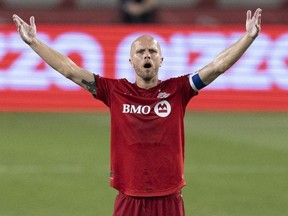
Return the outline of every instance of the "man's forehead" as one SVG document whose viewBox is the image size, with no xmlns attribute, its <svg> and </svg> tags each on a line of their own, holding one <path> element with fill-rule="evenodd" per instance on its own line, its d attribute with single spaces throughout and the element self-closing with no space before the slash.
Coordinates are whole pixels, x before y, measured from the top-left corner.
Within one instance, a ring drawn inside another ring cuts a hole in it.
<svg viewBox="0 0 288 216">
<path fill-rule="evenodd" d="M 140 47 L 143 48 L 147 48 L 158 47 L 158 44 L 156 40 L 152 40 L 154 41 L 135 41 L 134 46 L 138 48 Z"/>
<path fill-rule="evenodd" d="M 148 35 L 143 35 L 135 40 L 131 45 L 130 53 L 131 57 L 137 50 L 144 49 L 154 49 L 159 50 L 159 51 L 161 55 L 161 49 L 160 45 L 156 39 Z"/>
<path fill-rule="evenodd" d="M 159 47 L 159 44 L 157 40 L 150 36 L 142 36 L 138 38 L 133 42 L 132 46 L 141 47 Z"/>
</svg>

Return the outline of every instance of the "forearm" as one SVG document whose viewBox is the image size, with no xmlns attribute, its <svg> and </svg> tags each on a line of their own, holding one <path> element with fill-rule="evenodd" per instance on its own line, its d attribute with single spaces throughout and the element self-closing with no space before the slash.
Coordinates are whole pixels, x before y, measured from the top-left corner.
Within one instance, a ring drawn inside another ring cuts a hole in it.
<svg viewBox="0 0 288 216">
<path fill-rule="evenodd" d="M 85 89 L 94 94 L 96 94 L 96 88 L 95 84 L 94 75 L 90 72 L 85 69 L 78 66 L 68 57 L 63 55 L 60 53 L 52 49 L 42 42 L 36 37 L 36 28 L 34 15 L 30 17 L 30 26 L 23 20 L 15 14 L 13 16 L 13 20 L 17 27 L 17 29 L 23 41 L 31 47 L 48 65 L 66 77 Z"/>
<path fill-rule="evenodd" d="M 233 64 L 237 62 L 240 58 L 250 46 L 253 43 L 254 39 L 255 38 L 250 37 L 247 33 L 235 43 L 231 46 L 225 50 L 217 56 L 213 63 L 215 66 L 215 70 L 220 74 L 221 74 L 228 70 Z"/>
<path fill-rule="evenodd" d="M 207 85 L 209 84 L 220 75 L 224 73 L 226 71 L 241 58 L 241 57 L 250 46 L 253 42 L 255 38 L 253 38 L 246 33 L 245 34 L 244 36 L 243 36 L 236 42 L 222 52 L 209 64 L 203 68 L 199 71 L 199 74 L 203 82 Z"/>
<path fill-rule="evenodd" d="M 45 44 L 41 41 L 36 38 L 32 40 L 34 41 L 30 44 L 30 46 L 46 63 L 54 69 L 66 77 L 69 78 L 77 66 L 71 59 L 52 49 Z"/>
</svg>

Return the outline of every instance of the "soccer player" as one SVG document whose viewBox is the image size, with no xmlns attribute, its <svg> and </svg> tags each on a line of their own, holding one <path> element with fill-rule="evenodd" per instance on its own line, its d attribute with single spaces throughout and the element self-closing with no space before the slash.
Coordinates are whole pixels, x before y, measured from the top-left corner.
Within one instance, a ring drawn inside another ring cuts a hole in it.
<svg viewBox="0 0 288 216">
<path fill-rule="evenodd" d="M 246 27 L 246 32 L 237 42 L 222 52 L 210 63 L 196 72 L 162 81 L 158 79 L 158 71 L 163 61 L 160 45 L 154 38 L 148 35 L 144 35 L 138 38 L 132 43 L 129 62 L 135 71 L 136 83 L 131 83 L 124 79 L 108 79 L 92 73 L 78 66 L 69 58 L 50 48 L 38 39 L 36 35 L 36 29 L 34 17 L 30 17 L 30 25 L 25 22 L 17 15 L 12 16 L 21 37 L 41 58 L 57 71 L 80 86 L 92 93 L 95 98 L 101 100 L 110 108 L 111 118 L 111 170 L 110 183 L 112 187 L 119 191 L 115 201 L 113 216 L 181 216 L 185 214 L 181 190 L 185 184 L 184 175 L 184 126 L 183 121 L 186 105 L 192 97 L 197 95 L 199 90 L 205 87 L 228 69 L 238 60 L 254 41 L 261 29 L 261 14 L 262 10 L 258 8 L 252 17 L 251 11 L 247 10 Z"/>
</svg>

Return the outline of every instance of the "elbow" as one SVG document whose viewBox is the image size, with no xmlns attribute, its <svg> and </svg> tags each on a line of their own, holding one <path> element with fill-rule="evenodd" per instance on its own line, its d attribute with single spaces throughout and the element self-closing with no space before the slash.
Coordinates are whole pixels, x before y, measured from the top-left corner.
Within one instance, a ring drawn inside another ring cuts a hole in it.
<svg viewBox="0 0 288 216">
<path fill-rule="evenodd" d="M 203 82 L 207 85 L 214 81 L 214 80 L 225 72 L 229 67 L 228 65 L 220 64 L 215 63 L 217 62 L 212 62 L 207 69 L 209 70 L 207 71 L 210 71 L 207 76 L 204 76 L 203 78 Z"/>
<path fill-rule="evenodd" d="M 65 77 L 72 80 L 77 70 L 77 68 L 75 64 L 71 64 L 67 63 L 68 64 L 64 64 L 58 69 L 59 73 L 60 73 Z"/>
<path fill-rule="evenodd" d="M 62 68 L 54 69 L 57 71 L 65 77 L 69 79 L 71 79 L 72 75 L 72 73 L 65 67 L 60 67 Z"/>
</svg>

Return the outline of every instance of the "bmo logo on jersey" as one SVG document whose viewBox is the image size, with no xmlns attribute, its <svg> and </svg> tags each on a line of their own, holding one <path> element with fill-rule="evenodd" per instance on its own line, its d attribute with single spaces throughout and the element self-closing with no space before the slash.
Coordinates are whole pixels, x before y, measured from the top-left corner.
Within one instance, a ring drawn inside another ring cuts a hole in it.
<svg viewBox="0 0 288 216">
<path fill-rule="evenodd" d="M 148 105 L 137 105 L 139 106 L 128 104 L 123 104 L 123 108 L 122 113 L 140 114 L 147 115 L 151 112 L 152 108 Z M 154 113 L 160 117 L 167 117 L 171 112 L 171 106 L 169 102 L 165 100 L 158 102 L 154 107 Z"/>
<path fill-rule="evenodd" d="M 166 117 L 170 114 L 171 110 L 171 106 L 168 101 L 164 100 L 165 101 L 161 101 L 156 104 L 154 108 L 154 112 L 160 117 Z"/>
</svg>

